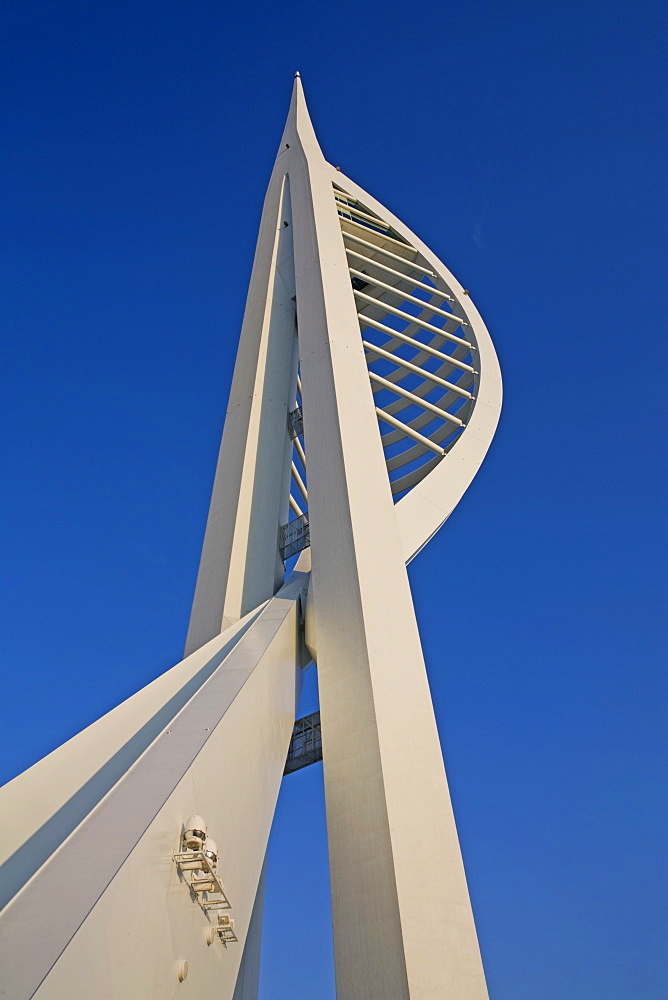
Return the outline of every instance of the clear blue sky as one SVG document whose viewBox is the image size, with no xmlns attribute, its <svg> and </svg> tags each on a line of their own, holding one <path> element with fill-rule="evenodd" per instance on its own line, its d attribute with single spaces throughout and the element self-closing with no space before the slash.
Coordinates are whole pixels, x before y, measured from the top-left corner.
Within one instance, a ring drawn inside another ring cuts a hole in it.
<svg viewBox="0 0 668 1000">
<path fill-rule="evenodd" d="M 410 569 L 492 1000 L 664 1000 L 668 995 L 667 917 L 665 544 L 661 516 L 667 482 L 660 435 L 666 391 L 666 5 L 646 2 L 411 4 L 299 2 L 239 4 L 139 0 L 99 3 L 10 0 L 3 5 L 4 157 L 4 386 L 5 484 L 1 495 L 6 591 L 3 600 L 2 778 L 10 778 L 180 659 L 259 216 L 296 69 L 301 72 L 324 153 L 404 220 L 469 287 L 498 347 L 507 392 L 500 429 L 482 470 L 451 520 Z M 321 765 L 286 779 L 272 842 L 262 999 L 333 998 Z M 311 678 L 303 708 L 315 705 Z"/>
</svg>

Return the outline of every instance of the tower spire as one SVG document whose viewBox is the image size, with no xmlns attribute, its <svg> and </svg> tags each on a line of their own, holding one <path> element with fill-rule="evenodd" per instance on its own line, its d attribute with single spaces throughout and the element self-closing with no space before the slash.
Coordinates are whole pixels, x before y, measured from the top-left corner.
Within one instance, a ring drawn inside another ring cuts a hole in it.
<svg viewBox="0 0 668 1000">
<path fill-rule="evenodd" d="M 286 144 L 298 143 L 304 146 L 320 151 L 319 145 L 307 106 L 302 79 L 298 71 L 294 78 L 290 105 L 279 152 L 286 148 Z"/>
</svg>

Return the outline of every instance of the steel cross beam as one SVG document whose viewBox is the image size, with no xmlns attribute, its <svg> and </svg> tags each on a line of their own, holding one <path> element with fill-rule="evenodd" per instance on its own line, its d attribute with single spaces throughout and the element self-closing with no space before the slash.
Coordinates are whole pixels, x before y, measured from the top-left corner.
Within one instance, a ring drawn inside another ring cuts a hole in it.
<svg viewBox="0 0 668 1000">
<path fill-rule="evenodd" d="M 320 717 L 303 720 L 299 740 L 315 755 L 325 741 L 324 770 L 338 1000 L 486 1000 L 487 991 L 405 566 L 442 525 L 470 484 L 492 440 L 501 406 L 500 370 L 489 335 L 467 292 L 434 254 L 402 222 L 323 158 L 298 79 L 265 200 L 183 661 L 2 789 L 0 856 L 0 995 L 16 1000 L 61 1000 L 96 990 L 96 997 L 150 1000 L 181 995 L 257 1000 L 266 847 L 282 775 L 307 754 L 289 750 L 304 666 L 318 663 Z M 407 731 L 420 733 L 419 744 L 406 739 Z M 263 733 L 248 745 L 247 731 Z"/>
</svg>

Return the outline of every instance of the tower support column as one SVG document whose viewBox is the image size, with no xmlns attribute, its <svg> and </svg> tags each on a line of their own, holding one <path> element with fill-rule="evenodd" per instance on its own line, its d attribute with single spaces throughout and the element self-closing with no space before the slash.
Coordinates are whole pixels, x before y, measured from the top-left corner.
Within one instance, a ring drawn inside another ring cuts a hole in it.
<svg viewBox="0 0 668 1000">
<path fill-rule="evenodd" d="M 317 647 L 338 1000 L 485 1000 L 487 992 L 393 502 L 390 489 L 332 189 L 331 173 L 314 138 L 298 83 L 292 120 L 297 125 L 292 139 L 299 147 L 290 168 L 293 202 L 305 208 L 293 218 L 304 421 L 308 462 L 312 568 L 310 606 Z"/>
</svg>

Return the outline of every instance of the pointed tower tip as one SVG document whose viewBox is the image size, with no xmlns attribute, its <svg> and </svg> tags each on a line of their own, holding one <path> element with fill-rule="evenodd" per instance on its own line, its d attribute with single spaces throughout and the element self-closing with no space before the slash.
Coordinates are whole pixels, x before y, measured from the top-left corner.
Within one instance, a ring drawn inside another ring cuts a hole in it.
<svg viewBox="0 0 668 1000">
<path fill-rule="evenodd" d="M 301 74 L 297 71 L 295 74 L 290 107 L 282 141 L 281 148 L 288 147 L 293 140 L 298 139 L 302 142 L 320 149 L 315 135 L 306 104 Z"/>
</svg>

